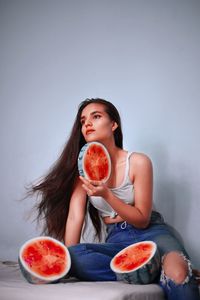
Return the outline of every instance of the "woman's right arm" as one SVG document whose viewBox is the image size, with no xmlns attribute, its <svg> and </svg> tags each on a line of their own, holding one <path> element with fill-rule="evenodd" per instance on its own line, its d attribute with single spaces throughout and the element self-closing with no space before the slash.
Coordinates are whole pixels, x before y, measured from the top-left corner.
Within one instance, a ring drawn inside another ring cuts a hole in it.
<svg viewBox="0 0 200 300">
<path fill-rule="evenodd" d="M 87 199 L 86 195 L 86 191 L 83 189 L 81 180 L 79 178 L 76 185 L 76 186 L 72 194 L 70 201 L 69 212 L 66 224 L 65 232 L 65 236 L 64 241 L 65 239 L 65 245 L 68 247 L 74 245 L 75 245 L 80 242 L 81 234 L 82 229 L 84 221 L 86 209 L 86 199 Z"/>
</svg>

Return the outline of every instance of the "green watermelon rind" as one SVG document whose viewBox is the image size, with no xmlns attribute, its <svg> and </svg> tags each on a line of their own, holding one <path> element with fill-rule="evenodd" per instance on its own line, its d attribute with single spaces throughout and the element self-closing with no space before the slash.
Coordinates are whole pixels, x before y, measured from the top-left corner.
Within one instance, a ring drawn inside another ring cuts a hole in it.
<svg viewBox="0 0 200 300">
<path fill-rule="evenodd" d="M 18 263 L 22 274 L 27 281 L 32 284 L 39 284 L 54 283 L 58 281 L 62 278 L 66 276 L 66 275 L 69 271 L 71 267 L 71 259 L 70 254 L 66 246 L 59 241 L 53 238 L 46 236 L 42 236 L 30 239 L 24 243 L 21 247 L 19 251 L 18 259 Z M 28 266 L 24 261 L 22 257 L 22 253 L 25 247 L 26 247 L 33 242 L 35 242 L 39 240 L 50 240 L 62 247 L 63 248 L 66 254 L 67 262 L 65 270 L 60 274 L 59 275 L 47 276 L 42 276 L 31 270 Z"/>
<path fill-rule="evenodd" d="M 152 241 L 146 241 L 142 242 L 139 242 L 131 245 L 125 248 L 116 254 L 113 258 L 110 263 L 110 266 L 113 272 L 115 272 L 118 281 L 122 281 L 126 282 L 130 284 L 146 284 L 153 283 L 154 281 L 158 276 L 160 272 L 160 261 L 161 261 L 159 252 L 156 244 Z M 150 257 L 145 263 L 138 267 L 132 270 L 126 271 L 122 271 L 117 269 L 113 264 L 115 257 L 122 253 L 128 248 L 135 246 L 142 243 L 151 243 L 154 247 L 153 251 Z"/>
<path fill-rule="evenodd" d="M 98 142 L 90 142 L 86 144 L 81 148 L 81 149 L 79 153 L 78 160 L 78 169 L 80 176 L 85 177 L 83 178 L 89 179 L 89 178 L 86 171 L 85 172 L 83 161 L 84 163 L 84 157 L 87 152 L 88 148 L 93 145 L 96 144 L 102 147 L 103 148 L 108 160 L 109 167 L 108 176 L 101 181 L 105 183 L 109 178 L 111 173 L 111 161 L 110 156 L 106 148 L 102 143 Z"/>
</svg>

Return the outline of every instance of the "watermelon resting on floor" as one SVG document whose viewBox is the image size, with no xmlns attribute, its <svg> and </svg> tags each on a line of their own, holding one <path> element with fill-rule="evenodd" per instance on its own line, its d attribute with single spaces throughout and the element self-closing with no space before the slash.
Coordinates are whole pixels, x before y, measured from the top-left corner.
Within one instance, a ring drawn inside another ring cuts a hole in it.
<svg viewBox="0 0 200 300">
<path fill-rule="evenodd" d="M 160 256 L 158 251 L 157 246 L 154 242 L 150 241 L 145 241 L 133 244 L 125 248 L 116 254 L 111 261 L 110 266 L 112 270 L 116 273 L 117 279 L 123 281 L 134 284 L 148 284 L 153 282 L 159 274 L 160 270 Z"/>
<path fill-rule="evenodd" d="M 105 146 L 102 144 L 98 142 L 91 142 L 86 144 L 81 148 L 78 159 L 78 166 L 79 174 L 87 179 L 92 180 L 105 182 L 109 179 L 111 171 L 111 162 L 109 154 Z"/>
<path fill-rule="evenodd" d="M 57 240 L 53 238 L 45 236 L 42 236 L 31 239 L 24 243 L 20 249 L 18 259 L 21 271 L 24 276 L 29 283 L 39 284 L 55 282 L 64 277 L 68 272 L 71 266 L 71 260 L 69 252 L 66 246 Z"/>
</svg>

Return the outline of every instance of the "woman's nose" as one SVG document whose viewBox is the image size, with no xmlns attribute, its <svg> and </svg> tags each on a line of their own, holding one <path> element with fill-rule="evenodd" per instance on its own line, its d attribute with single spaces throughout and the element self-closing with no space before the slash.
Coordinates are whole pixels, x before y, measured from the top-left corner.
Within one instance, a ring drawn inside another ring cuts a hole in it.
<svg viewBox="0 0 200 300">
<path fill-rule="evenodd" d="M 85 121 L 85 127 L 91 126 L 92 124 L 91 120 L 89 119 Z"/>
</svg>

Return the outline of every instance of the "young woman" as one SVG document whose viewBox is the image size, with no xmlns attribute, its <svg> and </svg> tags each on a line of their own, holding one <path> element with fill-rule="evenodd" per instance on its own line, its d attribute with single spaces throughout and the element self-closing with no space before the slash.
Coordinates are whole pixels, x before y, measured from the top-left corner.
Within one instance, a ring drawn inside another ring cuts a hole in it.
<svg viewBox="0 0 200 300">
<path fill-rule="evenodd" d="M 123 138 L 119 113 L 113 104 L 105 100 L 97 98 L 98 99 L 87 99 L 80 104 L 74 125 L 68 141 L 59 159 L 45 178 L 38 184 L 32 187 L 32 191 L 41 194 L 40 201 L 38 205 L 38 220 L 42 217 L 45 222 L 44 232 L 63 241 L 68 248 L 72 259 L 71 275 L 83 280 L 99 281 L 116 280 L 116 276 L 110 268 L 110 262 L 114 255 L 128 245 L 145 240 L 151 240 L 156 242 L 162 257 L 160 283 L 168 299 L 185 300 L 195 300 L 200 299 L 196 280 L 193 275 L 188 255 L 183 246 L 172 233 L 170 229 L 164 222 L 162 217 L 158 212 L 152 211 L 152 192 L 153 180 L 151 160 L 144 154 L 133 152 L 129 152 L 123 149 Z M 106 183 L 90 181 L 78 175 L 77 161 L 80 149 L 86 142 L 98 141 L 106 147 L 110 155 L 111 161 L 111 176 Z M 104 243 L 80 243 L 81 234 L 87 210 L 88 210 L 97 235 L 101 237 L 101 226 L 103 221 L 106 227 L 106 239 Z"/>
</svg>

